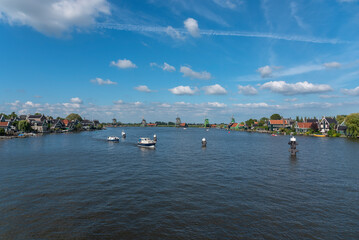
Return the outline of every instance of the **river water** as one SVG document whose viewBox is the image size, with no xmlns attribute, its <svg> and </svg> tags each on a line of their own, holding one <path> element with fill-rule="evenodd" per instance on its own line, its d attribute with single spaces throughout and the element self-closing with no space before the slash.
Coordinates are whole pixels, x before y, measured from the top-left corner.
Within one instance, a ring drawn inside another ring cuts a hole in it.
<svg viewBox="0 0 359 240">
<path fill-rule="evenodd" d="M 208 132 L 202 129 L 148 128 L 111 128 L 103 131 L 49 135 L 24 139 L 0 140 L 0 239 L 242 239 L 359 239 L 359 142 L 347 139 L 297 137 L 299 153 L 294 158 L 289 155 L 288 136 L 273 137 L 266 134 L 239 132 L 212 129 Z M 157 133 L 158 141 L 155 150 L 136 147 L 138 137 L 151 137 Z M 107 136 L 114 135 L 120 136 L 123 129 L 127 134 L 127 138 L 116 143 L 106 141 Z M 208 142 L 206 149 L 201 147 L 202 136 L 206 138 Z"/>
</svg>

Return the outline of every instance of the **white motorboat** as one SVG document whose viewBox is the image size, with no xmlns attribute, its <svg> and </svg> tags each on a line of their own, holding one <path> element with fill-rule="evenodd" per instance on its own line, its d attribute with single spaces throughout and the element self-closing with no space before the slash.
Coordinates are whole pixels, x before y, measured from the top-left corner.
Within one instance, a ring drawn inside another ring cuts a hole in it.
<svg viewBox="0 0 359 240">
<path fill-rule="evenodd" d="M 110 136 L 106 139 L 109 141 L 119 141 L 119 138 L 116 136 Z"/>
<path fill-rule="evenodd" d="M 140 138 L 138 142 L 138 146 L 143 147 L 149 147 L 154 148 L 156 143 L 157 142 L 148 138 Z"/>
<path fill-rule="evenodd" d="M 122 133 L 122 138 L 126 138 L 126 134 L 123 130 L 122 132 L 121 135 Z"/>
</svg>

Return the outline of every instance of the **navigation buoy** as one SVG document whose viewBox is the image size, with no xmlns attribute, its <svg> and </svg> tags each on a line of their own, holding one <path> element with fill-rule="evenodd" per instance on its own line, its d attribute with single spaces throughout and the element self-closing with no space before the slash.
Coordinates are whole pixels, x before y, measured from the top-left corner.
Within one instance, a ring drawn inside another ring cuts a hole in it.
<svg viewBox="0 0 359 240">
<path fill-rule="evenodd" d="M 293 135 L 290 139 L 289 143 L 288 143 L 290 146 L 289 152 L 290 152 L 292 156 L 295 156 L 298 151 L 296 148 L 296 145 L 298 145 L 297 141 L 296 143 L 296 139 Z"/>
<path fill-rule="evenodd" d="M 153 140 L 156 141 L 157 141 L 157 138 L 156 133 L 153 137 Z"/>
<path fill-rule="evenodd" d="M 207 142 L 205 138 L 202 138 L 202 147 L 206 147 Z"/>
</svg>

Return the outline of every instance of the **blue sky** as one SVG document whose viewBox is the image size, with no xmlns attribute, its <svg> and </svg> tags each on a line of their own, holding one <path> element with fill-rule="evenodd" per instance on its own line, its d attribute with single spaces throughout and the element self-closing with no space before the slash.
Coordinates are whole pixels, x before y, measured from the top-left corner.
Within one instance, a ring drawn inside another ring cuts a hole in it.
<svg viewBox="0 0 359 240">
<path fill-rule="evenodd" d="M 359 2 L 354 0 L 279 1 L 211 0 L 202 1 L 167 0 L 142 0 L 120 1 L 98 0 L 0 0 L 0 113 L 15 111 L 22 114 L 40 112 L 55 116 L 65 116 L 74 111 L 89 119 L 93 118 L 108 121 L 114 117 L 123 122 L 138 122 L 144 117 L 149 121 L 173 121 L 178 114 L 186 122 L 202 122 L 205 116 L 212 122 L 228 122 L 233 114 L 238 121 L 279 113 L 285 117 L 347 114 L 359 111 L 359 43 Z"/>
</svg>

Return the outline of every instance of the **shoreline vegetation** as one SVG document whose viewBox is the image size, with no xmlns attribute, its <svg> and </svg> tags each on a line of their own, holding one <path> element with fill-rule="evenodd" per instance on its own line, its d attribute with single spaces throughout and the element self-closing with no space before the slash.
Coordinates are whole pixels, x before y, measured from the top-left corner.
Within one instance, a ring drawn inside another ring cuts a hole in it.
<svg viewBox="0 0 359 240">
<path fill-rule="evenodd" d="M 204 123 L 182 123 L 179 117 L 176 118 L 176 122 L 164 122 L 158 121 L 154 123 L 148 123 L 143 118 L 141 123 L 121 123 L 113 119 L 112 123 L 101 123 L 97 120 L 91 120 L 83 119 L 79 114 L 73 113 L 69 114 L 66 118 L 48 116 L 38 113 L 18 116 L 14 111 L 10 115 L 0 114 L 0 139 L 24 138 L 46 134 L 57 133 L 63 133 L 87 131 L 101 130 L 113 127 L 164 127 L 189 128 L 210 128 L 221 129 L 231 131 L 239 131 L 265 133 L 275 135 L 294 135 L 320 137 L 340 137 L 359 138 L 359 113 L 355 113 L 348 115 L 338 115 L 335 117 L 310 118 L 296 117 L 296 119 L 284 118 L 278 114 L 273 114 L 268 118 L 264 117 L 259 120 L 255 119 L 250 119 L 244 122 L 237 123 L 232 116 L 231 123 L 210 124 L 208 119 L 205 119 Z"/>
</svg>

